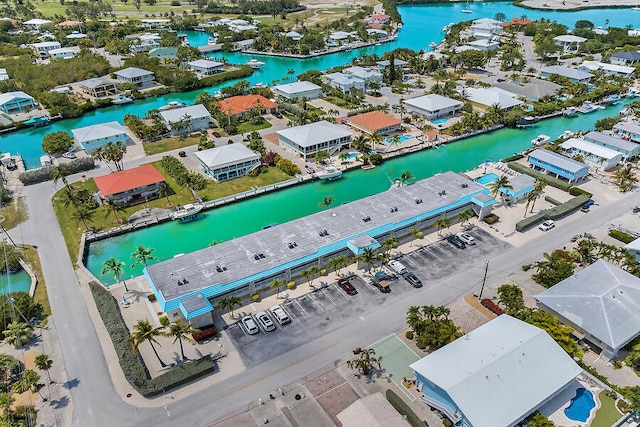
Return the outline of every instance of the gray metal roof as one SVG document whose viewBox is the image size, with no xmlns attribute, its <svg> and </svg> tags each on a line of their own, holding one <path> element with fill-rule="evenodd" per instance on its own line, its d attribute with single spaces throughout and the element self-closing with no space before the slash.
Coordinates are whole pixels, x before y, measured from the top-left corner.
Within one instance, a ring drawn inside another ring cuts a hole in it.
<svg viewBox="0 0 640 427">
<path fill-rule="evenodd" d="M 258 160 L 260 157 L 254 152 L 239 142 L 238 144 L 230 144 L 201 151 L 197 151 L 193 154 L 203 163 L 212 169 L 228 166 L 235 165 L 241 162 L 253 160 Z"/>
<path fill-rule="evenodd" d="M 590 73 L 582 71 L 576 69 L 563 66 L 550 66 L 546 67 L 542 67 L 540 70 L 541 73 L 554 74 L 566 77 L 571 79 L 582 80 L 592 77 L 594 76 Z"/>
<path fill-rule="evenodd" d="M 314 214 L 158 263 L 146 267 L 146 273 L 167 301 L 177 300 L 194 292 L 201 291 L 207 296 L 221 294 L 263 277 L 278 273 L 286 266 L 297 265 L 303 260 L 345 249 L 348 241 L 366 233 L 374 237 L 405 224 L 410 226 L 417 218 L 446 206 L 468 200 L 469 195 L 489 191 L 477 183 L 452 172 L 447 172 L 401 187 L 393 187 L 386 191 L 363 199 L 318 212 Z M 266 225 L 271 222 L 267 216 L 257 219 Z M 187 278 L 188 283 L 177 286 L 177 280 Z M 256 254 L 263 254 L 264 258 L 254 259 Z M 327 234 L 319 235 L 322 230 L 327 230 Z"/>
<path fill-rule="evenodd" d="M 563 87 L 547 80 L 533 78 L 530 82 L 526 83 L 500 82 L 495 83 L 494 86 L 531 99 L 536 100 L 548 95 L 553 95 Z"/>
<path fill-rule="evenodd" d="M 71 131 L 76 141 L 80 143 L 96 140 L 101 138 L 105 138 L 125 134 L 127 133 L 127 129 L 116 121 L 97 124 L 75 129 Z"/>
<path fill-rule="evenodd" d="M 93 78 L 85 80 L 80 82 L 80 85 L 87 88 L 92 89 L 104 84 L 112 84 L 114 83 L 110 80 L 105 78 L 100 77 L 96 78 Z"/>
<path fill-rule="evenodd" d="M 324 76 L 324 77 L 332 82 L 342 85 L 356 84 L 366 82 L 362 79 L 354 75 L 337 72 L 335 73 L 328 74 Z"/>
<path fill-rule="evenodd" d="M 564 149 L 569 150 L 574 148 L 602 158 L 610 160 L 623 155 L 619 152 L 600 145 L 585 140 L 580 138 L 570 138 L 562 143 L 560 146 Z"/>
<path fill-rule="evenodd" d="M 317 90 L 321 89 L 321 87 L 313 83 L 306 81 L 300 81 L 292 83 L 274 86 L 272 88 L 273 90 L 277 90 L 283 93 L 289 94 L 289 95 L 301 92 Z"/>
<path fill-rule="evenodd" d="M 640 334 L 640 279 L 614 265 L 603 260 L 599 260 L 590 266 L 557 284 L 542 293 L 535 296 L 536 300 L 543 304 L 585 331 L 614 349 L 620 348 Z"/>
<path fill-rule="evenodd" d="M 415 98 L 409 99 L 404 101 L 404 104 L 410 106 L 423 110 L 432 112 L 448 108 L 462 105 L 462 102 L 436 94 L 431 94 L 429 95 L 422 96 Z"/>
<path fill-rule="evenodd" d="M 198 119 L 211 116 L 206 108 L 201 104 L 198 104 L 190 106 L 164 111 L 159 112 L 159 114 L 165 123 L 170 123 L 177 122 L 184 119 L 186 115 L 193 119 Z"/>
<path fill-rule="evenodd" d="M 630 61 L 640 61 L 640 51 L 622 51 L 620 52 L 616 52 L 611 55 L 611 58 L 619 58 L 624 59 Z"/>
<path fill-rule="evenodd" d="M 134 67 L 129 67 L 115 72 L 114 74 L 118 76 L 121 76 L 125 78 L 134 78 L 149 75 L 154 75 L 154 73 L 153 72 L 138 68 Z"/>
<path fill-rule="evenodd" d="M 634 134 L 640 135 L 640 126 L 634 123 L 628 122 L 620 122 L 615 125 L 614 125 L 613 129 L 622 131 Z"/>
<path fill-rule="evenodd" d="M 200 59 L 198 60 L 189 62 L 188 64 L 193 67 L 204 68 L 209 68 L 220 67 L 224 65 L 224 63 L 220 62 L 219 62 Z"/>
<path fill-rule="evenodd" d="M 638 147 L 639 144 L 616 137 L 605 134 L 601 132 L 592 131 L 583 136 L 583 138 L 588 141 L 595 142 L 614 147 L 626 151 L 632 151 Z"/>
<path fill-rule="evenodd" d="M 513 188 L 508 190 L 513 194 L 519 193 L 532 187 L 535 183 L 536 179 L 530 176 L 525 174 L 521 174 L 514 177 L 509 177 L 509 183 Z"/>
<path fill-rule="evenodd" d="M 286 138 L 303 147 L 313 146 L 320 143 L 346 137 L 351 137 L 353 134 L 345 128 L 328 122 L 323 120 L 318 122 L 311 123 L 306 125 L 289 128 L 277 131 L 277 134 Z"/>
<path fill-rule="evenodd" d="M 466 335 L 412 364 L 410 368 L 438 386 L 450 397 L 473 427 L 497 427 L 512 426 L 539 407 L 547 399 L 563 388 L 583 371 L 552 338 L 543 330 L 507 315 L 503 314 Z"/>
<path fill-rule="evenodd" d="M 584 168 L 588 168 L 588 165 L 547 150 L 545 149 L 537 149 L 529 154 L 529 157 L 535 158 L 562 169 L 570 172 L 575 173 L 579 171 Z"/>
<path fill-rule="evenodd" d="M 343 73 L 349 74 L 362 79 L 366 79 L 376 77 L 382 78 L 382 74 L 379 71 L 361 67 L 359 66 L 354 66 L 343 69 Z"/>
<path fill-rule="evenodd" d="M 511 108 L 515 106 L 523 104 L 523 102 L 518 99 L 516 94 L 507 91 L 496 87 L 486 88 L 476 88 L 468 87 L 464 89 L 467 91 L 469 101 L 488 106 L 492 106 L 496 104 L 505 109 Z"/>
<path fill-rule="evenodd" d="M 8 92 L 0 94 L 0 105 L 3 105 L 11 101 L 18 99 L 27 99 L 34 100 L 34 98 L 22 91 L 14 91 L 12 92 Z"/>
</svg>

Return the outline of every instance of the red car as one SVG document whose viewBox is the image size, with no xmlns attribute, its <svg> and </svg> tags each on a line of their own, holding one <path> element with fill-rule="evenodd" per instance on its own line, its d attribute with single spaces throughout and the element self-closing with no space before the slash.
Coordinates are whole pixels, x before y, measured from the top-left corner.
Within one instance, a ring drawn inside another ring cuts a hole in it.
<svg viewBox="0 0 640 427">
<path fill-rule="evenodd" d="M 339 279 L 338 284 L 339 287 L 343 290 L 349 295 L 356 295 L 358 292 L 354 286 L 346 279 Z"/>
</svg>

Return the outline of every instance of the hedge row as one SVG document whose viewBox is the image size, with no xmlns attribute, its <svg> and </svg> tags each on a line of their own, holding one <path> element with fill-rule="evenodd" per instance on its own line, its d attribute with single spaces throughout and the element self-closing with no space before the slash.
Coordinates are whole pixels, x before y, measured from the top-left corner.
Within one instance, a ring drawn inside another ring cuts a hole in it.
<svg viewBox="0 0 640 427">
<path fill-rule="evenodd" d="M 533 177 L 537 179 L 544 180 L 548 184 L 552 186 L 560 189 L 564 191 L 569 191 L 571 187 L 571 184 L 567 182 L 560 179 L 555 178 L 544 173 L 533 169 L 527 166 L 514 162 L 509 162 L 508 165 L 509 168 L 517 172 L 526 174 Z"/>
<path fill-rule="evenodd" d="M 190 362 L 174 368 L 158 377 L 151 379 L 144 363 L 140 356 L 139 352 L 133 353 L 128 340 L 130 333 L 121 315 L 118 303 L 108 290 L 99 284 L 92 281 L 89 286 L 100 315 L 105 326 L 110 336 L 119 360 L 120 365 L 127 380 L 139 393 L 146 397 L 150 397 L 186 383 L 215 370 L 217 364 L 208 355 L 199 360 Z"/>
<path fill-rule="evenodd" d="M 19 174 L 18 178 L 25 186 L 39 183 L 51 180 L 52 172 L 54 168 L 53 166 L 47 166 L 36 169 L 28 170 Z M 94 159 L 91 157 L 83 157 L 81 158 L 75 159 L 66 164 L 70 173 L 73 174 L 94 169 L 95 167 Z"/>
<path fill-rule="evenodd" d="M 593 195 L 593 194 L 582 189 L 578 187 L 571 187 L 569 190 L 569 194 L 573 196 L 583 195 L 587 195 L 590 199 Z"/>
<path fill-rule="evenodd" d="M 633 242 L 636 238 L 622 231 L 614 229 L 610 229 L 608 235 L 609 233 L 609 236 L 614 238 L 626 244 Z"/>
<path fill-rule="evenodd" d="M 214 86 L 227 81 L 233 80 L 250 76 L 253 72 L 252 68 L 246 65 L 237 65 L 238 69 L 224 72 L 205 77 L 200 80 L 201 87 L 207 87 Z"/>
<path fill-rule="evenodd" d="M 170 156 L 163 156 L 161 160 L 161 164 L 163 168 L 164 168 L 168 175 L 175 179 L 184 174 L 188 174 L 188 170 L 180 160 L 174 157 Z"/>
<path fill-rule="evenodd" d="M 389 402 L 401 415 L 405 415 L 407 417 L 406 420 L 412 427 L 425 427 L 422 421 L 409 406 L 405 403 L 403 399 L 399 396 L 391 389 L 387 389 L 385 396 Z"/>
<path fill-rule="evenodd" d="M 547 212 L 543 210 L 537 214 L 526 218 L 516 223 L 516 231 L 522 232 L 537 224 L 543 222 L 546 218 L 545 216 Z"/>
<path fill-rule="evenodd" d="M 580 195 L 560 205 L 554 207 L 548 210 L 544 210 L 537 214 L 524 219 L 520 221 L 516 224 L 516 231 L 521 232 L 545 220 L 549 219 L 556 220 L 580 208 L 584 203 L 590 199 L 590 197 L 586 195 Z"/>
<path fill-rule="evenodd" d="M 502 159 L 501 162 L 506 163 L 513 162 L 521 159 L 524 158 L 524 155 L 520 154 L 516 154 L 518 155 L 515 155 Z"/>
<path fill-rule="evenodd" d="M 557 206 L 562 204 L 563 203 L 549 196 L 545 196 L 544 199 L 554 205 Z"/>
</svg>

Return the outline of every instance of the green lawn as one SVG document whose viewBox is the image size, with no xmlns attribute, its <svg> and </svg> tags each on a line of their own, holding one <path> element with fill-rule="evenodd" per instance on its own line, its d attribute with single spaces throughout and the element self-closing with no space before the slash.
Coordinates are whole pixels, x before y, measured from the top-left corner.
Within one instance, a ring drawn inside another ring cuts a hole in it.
<svg viewBox="0 0 640 427">
<path fill-rule="evenodd" d="M 173 11 L 174 14 L 182 14 L 183 10 L 189 13 L 194 9 L 194 5 L 189 5 L 187 0 L 181 2 L 181 6 L 171 6 L 171 1 L 158 1 L 155 5 L 150 6 L 143 2 L 141 2 L 140 10 L 137 9 L 132 1 L 127 1 L 126 4 L 121 1 L 115 1 L 111 3 L 113 7 L 113 13 L 122 18 L 127 17 L 141 19 L 147 17 L 151 18 L 154 17 L 160 18 L 160 14 L 167 12 L 169 13 Z M 62 4 L 58 1 L 34 2 L 35 10 L 40 12 L 46 17 L 52 18 L 56 15 L 65 16 L 69 4 Z"/>
<path fill-rule="evenodd" d="M 31 268 L 38 279 L 37 286 L 34 295 L 34 300 L 42 305 L 46 315 L 51 315 L 51 309 L 49 301 L 45 282 L 41 267 L 40 261 L 37 250 L 28 245 L 20 245 L 23 250 L 23 259 Z"/>
<path fill-rule="evenodd" d="M 249 133 L 253 131 L 258 131 L 258 130 L 270 128 L 272 126 L 270 122 L 263 118 L 260 123 L 255 124 L 248 122 L 241 123 L 237 128 L 238 133 L 244 134 Z"/>
<path fill-rule="evenodd" d="M 591 422 L 591 427 L 609 427 L 623 415 L 617 410 L 615 403 L 615 399 L 607 395 L 607 389 L 599 394 L 599 399 L 601 403 L 601 408 L 597 412 L 595 417 L 592 423 Z"/>
<path fill-rule="evenodd" d="M 0 209 L 0 217 L 3 217 L 5 219 L 0 223 L 6 230 L 10 230 L 27 219 L 27 213 L 26 208 L 22 199 L 20 198 L 14 198 L 11 203 L 4 207 Z"/>
<path fill-rule="evenodd" d="M 358 106 L 358 105 L 348 102 L 340 98 L 332 96 L 327 96 L 329 97 L 322 98 L 326 101 L 341 108 L 351 109 L 359 107 Z"/>
<path fill-rule="evenodd" d="M 187 137 L 183 138 L 177 137 L 171 137 L 169 138 L 165 138 L 158 141 L 152 142 L 144 142 L 143 145 L 145 154 L 149 155 L 161 153 L 181 148 L 192 146 L 198 144 L 200 139 L 199 137 Z"/>
</svg>

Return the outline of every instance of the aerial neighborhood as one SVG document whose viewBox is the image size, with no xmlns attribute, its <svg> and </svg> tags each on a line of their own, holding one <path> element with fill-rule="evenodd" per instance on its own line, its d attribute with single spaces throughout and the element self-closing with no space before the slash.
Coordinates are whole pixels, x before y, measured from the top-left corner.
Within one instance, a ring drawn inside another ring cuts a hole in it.
<svg viewBox="0 0 640 427">
<path fill-rule="evenodd" d="M 640 171 L 640 2 L 600 1 L 430 2 L 383 1 L 330 4 L 296 0 L 219 2 L 159 0 L 5 3 L 0 11 L 0 228 L 4 263 L 0 272 L 3 402 L 0 426 L 260 426 L 307 426 L 612 427 L 640 425 Z"/>
</svg>

